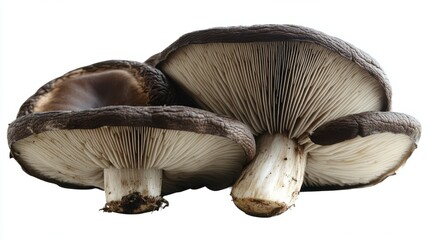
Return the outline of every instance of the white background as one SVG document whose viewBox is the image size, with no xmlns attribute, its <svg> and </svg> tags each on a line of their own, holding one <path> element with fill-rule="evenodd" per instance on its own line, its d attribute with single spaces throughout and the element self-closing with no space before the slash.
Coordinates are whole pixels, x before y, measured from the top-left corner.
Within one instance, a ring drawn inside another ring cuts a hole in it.
<svg viewBox="0 0 429 240">
<path fill-rule="evenodd" d="M 428 5 L 423 1 L 276 1 L 266 0 L 258 2 L 246 1 L 164 1 L 38 0 L 1 0 L 0 13 L 1 68 L 0 75 L 0 239 L 142 239 L 146 238 L 195 239 L 370 239 L 429 239 L 428 154 L 428 147 L 425 130 L 428 125 L 428 74 L 429 62 Z M 44 83 L 73 69 L 103 60 L 122 59 L 142 61 L 166 47 L 184 33 L 196 30 L 220 26 L 264 24 L 262 23 L 296 24 L 314 28 L 347 41 L 367 52 L 379 62 L 389 77 L 393 90 L 393 110 L 410 114 L 419 119 L 424 128 L 419 147 L 398 174 L 373 187 L 342 191 L 301 193 L 295 207 L 282 215 L 268 219 L 249 217 L 234 207 L 229 195 L 229 189 L 215 192 L 206 189 L 192 190 L 167 196 L 171 207 L 158 212 L 139 215 L 108 214 L 97 210 L 104 205 L 104 192 L 97 190 L 76 190 L 64 189 L 29 176 L 22 171 L 14 159 L 9 159 L 6 137 L 7 124 L 13 121 L 20 105 Z"/>
</svg>

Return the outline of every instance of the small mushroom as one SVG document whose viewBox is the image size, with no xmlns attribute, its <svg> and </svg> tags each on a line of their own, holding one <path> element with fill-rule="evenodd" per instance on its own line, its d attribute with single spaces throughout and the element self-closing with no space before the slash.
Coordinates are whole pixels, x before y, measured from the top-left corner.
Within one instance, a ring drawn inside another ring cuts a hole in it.
<svg viewBox="0 0 429 240">
<path fill-rule="evenodd" d="M 174 102 L 175 94 L 175 89 L 159 70 L 142 63 L 132 61 L 116 60 L 110 60 L 97 63 L 70 71 L 62 76 L 47 83 L 42 87 L 22 105 L 18 113 L 18 117 L 34 112 L 63 111 L 75 111 L 106 106 L 117 105 L 143 106 L 148 105 L 159 105 L 170 104 Z"/>
<path fill-rule="evenodd" d="M 398 168 L 402 166 L 416 148 L 421 134 L 421 125 L 416 119 L 405 114 L 392 112 L 366 112 L 347 116 L 330 121 L 317 128 L 310 138 L 313 143 L 308 146 L 308 158 L 303 190 L 322 190 L 341 189 L 358 187 L 377 184 L 389 176 L 393 175 Z"/>
<path fill-rule="evenodd" d="M 232 189 L 233 201 L 240 209 L 251 215 L 268 217 L 280 214 L 293 205 L 304 181 L 306 166 L 311 167 L 314 161 L 309 161 L 309 152 L 313 144 L 308 137 L 324 123 L 347 115 L 370 111 L 386 111 L 390 109 L 391 91 L 389 83 L 378 63 L 367 54 L 348 43 L 315 30 L 299 26 L 287 25 L 259 25 L 261 26 L 217 28 L 193 32 L 184 35 L 160 53 L 151 57 L 145 62 L 159 69 L 169 78 L 178 83 L 202 108 L 238 119 L 248 125 L 257 137 L 257 156 L 244 171 Z"/>
<path fill-rule="evenodd" d="M 238 177 L 244 165 L 254 156 L 255 144 L 250 130 L 241 122 L 213 114 L 203 110 L 179 106 L 109 106 L 93 109 L 69 111 L 34 112 L 18 118 L 8 127 L 8 142 L 12 155 L 27 173 L 43 180 L 70 188 L 97 188 L 104 189 L 106 197 L 106 204 L 103 210 L 108 212 L 129 213 L 139 213 L 157 210 L 169 204 L 162 196 L 176 192 L 205 186 L 216 191 L 231 186 Z"/>
</svg>

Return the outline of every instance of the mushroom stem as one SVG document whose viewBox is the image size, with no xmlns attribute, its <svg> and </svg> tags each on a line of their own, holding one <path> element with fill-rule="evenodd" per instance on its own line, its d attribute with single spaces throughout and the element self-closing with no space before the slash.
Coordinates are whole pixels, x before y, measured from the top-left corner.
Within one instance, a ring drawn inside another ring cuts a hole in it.
<svg viewBox="0 0 429 240">
<path fill-rule="evenodd" d="M 234 202 L 236 206 L 247 214 L 260 217 L 269 217 L 281 214 L 294 204 L 302 185 L 304 177 L 307 156 L 298 144 L 284 134 L 267 134 L 259 137 L 257 144 L 257 155 L 255 158 L 243 172 L 233 187 L 231 194 Z"/>
<path fill-rule="evenodd" d="M 141 213 L 157 210 L 168 206 L 168 202 L 162 198 L 161 194 L 162 178 L 162 170 L 158 169 L 127 169 L 109 168 L 104 170 L 104 187 L 106 198 L 106 205 L 102 210 L 106 212 L 113 212 L 130 214 Z"/>
</svg>

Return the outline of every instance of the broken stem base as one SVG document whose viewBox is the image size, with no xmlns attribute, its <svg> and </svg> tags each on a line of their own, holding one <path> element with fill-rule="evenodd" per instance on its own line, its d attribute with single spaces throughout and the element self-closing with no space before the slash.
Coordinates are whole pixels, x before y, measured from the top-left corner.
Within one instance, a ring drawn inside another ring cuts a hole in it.
<svg viewBox="0 0 429 240">
<path fill-rule="evenodd" d="M 168 206 L 168 202 L 161 196 L 162 176 L 162 170 L 156 169 L 125 169 L 109 168 L 104 170 L 104 187 L 106 198 L 105 208 L 100 209 L 106 212 L 113 212 L 131 214 L 143 213 L 158 210 Z"/>
<path fill-rule="evenodd" d="M 233 187 L 231 194 L 234 202 L 237 207 L 249 215 L 261 217 L 269 217 L 281 214 L 293 205 L 298 195 L 303 182 L 306 164 L 306 155 L 295 141 L 282 134 L 275 134 L 271 135 L 263 135 L 259 137 L 257 144 L 257 155 L 250 165 L 245 169 Z"/>
</svg>

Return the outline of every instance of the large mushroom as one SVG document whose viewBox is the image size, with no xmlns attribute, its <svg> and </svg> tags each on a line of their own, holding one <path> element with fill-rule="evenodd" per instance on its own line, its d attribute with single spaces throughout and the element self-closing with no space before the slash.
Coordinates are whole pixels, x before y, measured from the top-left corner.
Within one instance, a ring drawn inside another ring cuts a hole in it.
<svg viewBox="0 0 429 240">
<path fill-rule="evenodd" d="M 106 200 L 105 211 L 123 213 L 139 213 L 156 210 L 168 204 L 162 196 L 191 188 L 207 187 L 214 190 L 218 190 L 231 186 L 238 177 L 244 165 L 254 156 L 255 144 L 250 130 L 241 122 L 220 116 L 203 110 L 177 106 L 129 106 L 133 105 L 162 104 L 170 101 L 172 91 L 165 79 L 159 71 L 141 63 L 118 61 L 108 61 L 73 71 L 47 84 L 25 102 L 18 113 L 18 118 L 8 126 L 8 142 L 12 155 L 27 173 L 40 179 L 70 188 L 99 188 L 105 190 Z"/>
<path fill-rule="evenodd" d="M 309 170 L 319 168 L 318 162 L 312 156 L 311 150 L 315 148 L 309 136 L 324 123 L 348 115 L 371 111 L 386 111 L 390 109 L 391 90 L 387 78 L 377 63 L 368 54 L 341 40 L 308 28 L 290 25 L 264 25 L 260 26 L 217 28 L 193 32 L 184 35 L 160 53 L 148 59 L 147 63 L 159 69 L 169 78 L 178 83 L 202 108 L 235 118 L 247 124 L 258 137 L 257 142 L 257 156 L 243 172 L 240 178 L 234 185 L 231 193 L 235 204 L 248 214 L 258 216 L 272 216 L 284 212 L 294 204 L 303 183 L 305 187 L 313 181 L 303 179 L 314 174 Z M 368 183 L 366 179 L 349 184 L 356 185 Z"/>
</svg>

